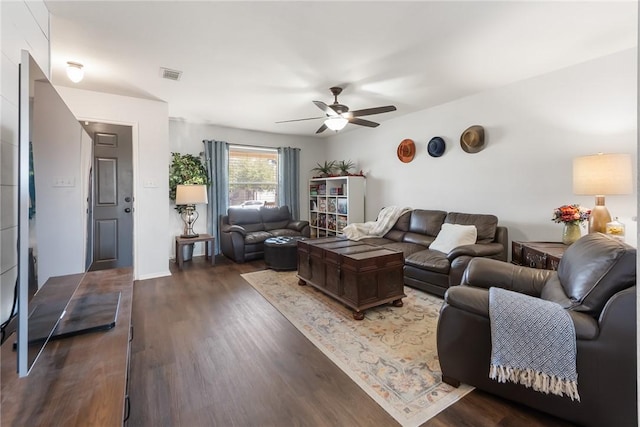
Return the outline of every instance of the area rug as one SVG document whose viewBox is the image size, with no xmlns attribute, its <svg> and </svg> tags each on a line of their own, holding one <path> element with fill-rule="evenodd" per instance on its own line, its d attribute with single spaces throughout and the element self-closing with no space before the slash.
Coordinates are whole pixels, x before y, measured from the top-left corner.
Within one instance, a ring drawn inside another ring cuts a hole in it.
<svg viewBox="0 0 640 427">
<path fill-rule="evenodd" d="M 350 309 L 309 286 L 299 286 L 295 272 L 276 272 L 271 269 L 241 275 L 254 288 L 396 420 L 404 427 L 414 427 L 420 425 L 470 392 L 474 388 L 464 385 L 454 388 L 442 382 L 436 347 L 436 329 L 441 299 L 411 288 L 405 287 L 404 307 L 394 307 L 389 304 L 366 310 L 364 320 L 358 321 L 354 320 Z"/>
</svg>

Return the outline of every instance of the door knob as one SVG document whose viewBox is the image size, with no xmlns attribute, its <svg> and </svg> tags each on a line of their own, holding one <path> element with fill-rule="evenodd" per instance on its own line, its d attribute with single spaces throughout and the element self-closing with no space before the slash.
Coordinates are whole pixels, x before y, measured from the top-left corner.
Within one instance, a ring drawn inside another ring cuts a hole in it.
<svg viewBox="0 0 640 427">
<path fill-rule="evenodd" d="M 126 208 L 123 210 L 127 213 L 130 213 L 131 211 L 131 209 L 130 208 Z"/>
</svg>

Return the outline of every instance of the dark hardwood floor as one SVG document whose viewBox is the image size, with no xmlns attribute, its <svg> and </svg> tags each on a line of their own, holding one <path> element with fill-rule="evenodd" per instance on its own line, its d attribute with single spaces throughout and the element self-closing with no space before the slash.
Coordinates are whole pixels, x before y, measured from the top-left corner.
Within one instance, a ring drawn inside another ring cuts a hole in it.
<svg viewBox="0 0 640 427">
<path fill-rule="evenodd" d="M 132 315 L 134 329 L 129 390 L 131 401 L 130 426 L 398 426 L 397 422 L 352 381 L 249 285 L 239 275 L 243 273 L 264 269 L 262 260 L 238 265 L 219 257 L 214 267 L 197 257 L 179 270 L 172 264 L 172 276 L 135 282 Z M 526 426 L 565 427 L 571 424 L 475 390 L 423 425 L 430 427 L 453 426 Z"/>
</svg>

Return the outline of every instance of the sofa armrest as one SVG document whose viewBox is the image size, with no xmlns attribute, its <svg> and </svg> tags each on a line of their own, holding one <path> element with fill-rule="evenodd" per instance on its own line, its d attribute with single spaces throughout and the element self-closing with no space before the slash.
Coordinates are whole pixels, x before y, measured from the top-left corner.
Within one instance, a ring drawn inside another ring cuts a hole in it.
<svg viewBox="0 0 640 427">
<path fill-rule="evenodd" d="M 309 226 L 309 222 L 305 220 L 292 220 L 287 224 L 287 228 L 290 229 L 300 232 L 302 232 L 305 227 Z"/>
<path fill-rule="evenodd" d="M 482 257 L 499 255 L 503 250 L 503 246 L 499 243 L 488 243 L 486 244 L 476 244 L 459 246 L 451 250 L 447 255 L 447 259 L 450 261 L 460 256 L 464 255 L 476 257 Z"/>
<path fill-rule="evenodd" d="M 540 296 L 542 289 L 551 276 L 558 274 L 554 271 L 530 268 L 516 265 L 488 258 L 477 257 L 471 260 L 466 269 L 462 279 L 461 284 L 470 286 L 483 288 L 498 287 L 534 296 Z"/>
<path fill-rule="evenodd" d="M 238 232 L 244 236 L 245 236 L 247 232 L 246 229 L 241 226 L 237 225 L 222 225 L 221 229 L 220 231 L 224 233 Z"/>
<path fill-rule="evenodd" d="M 455 286 L 448 288 L 444 296 L 445 303 L 465 311 L 489 318 L 489 291 L 486 289 L 470 287 L 471 286 Z"/>
</svg>

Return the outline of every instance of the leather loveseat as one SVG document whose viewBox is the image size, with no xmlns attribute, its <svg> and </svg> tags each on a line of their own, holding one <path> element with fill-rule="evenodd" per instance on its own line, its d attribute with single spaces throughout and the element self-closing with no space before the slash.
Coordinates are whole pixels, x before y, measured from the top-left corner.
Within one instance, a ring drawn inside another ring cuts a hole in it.
<svg viewBox="0 0 640 427">
<path fill-rule="evenodd" d="M 292 220 L 288 205 L 278 207 L 260 207 L 260 209 L 229 208 L 227 215 L 220 216 L 220 242 L 221 252 L 230 259 L 240 263 L 251 260 L 263 258 L 264 254 L 264 241 L 270 237 L 287 236 L 310 236 L 310 229 L 308 221 Z"/>
<path fill-rule="evenodd" d="M 461 285 L 447 290 L 439 319 L 437 333 L 437 348 L 444 381 L 455 386 L 461 382 L 585 426 L 637 426 L 636 343 L 636 249 L 600 233 L 585 235 L 566 250 L 556 271 L 535 269 L 487 259 L 475 259 L 470 262 Z M 576 351 L 577 384 L 580 401 L 551 394 L 545 394 L 512 382 L 501 383 L 489 378 L 492 345 L 489 309 L 489 287 L 498 287 L 559 303 L 566 310 L 574 324 L 576 336 Z"/>
<path fill-rule="evenodd" d="M 449 287 L 460 284 L 463 273 L 470 260 L 476 257 L 487 257 L 506 261 L 508 248 L 508 230 L 504 227 L 498 226 L 498 218 L 493 215 L 460 213 L 435 210 L 414 209 L 400 216 L 390 231 L 380 238 L 375 237 L 362 239 L 363 242 L 403 252 L 404 258 L 404 283 L 409 286 L 423 290 L 442 297 Z M 429 248 L 445 224 L 474 225 L 477 230 L 477 239 L 475 243 L 457 247 L 446 253 Z"/>
</svg>

